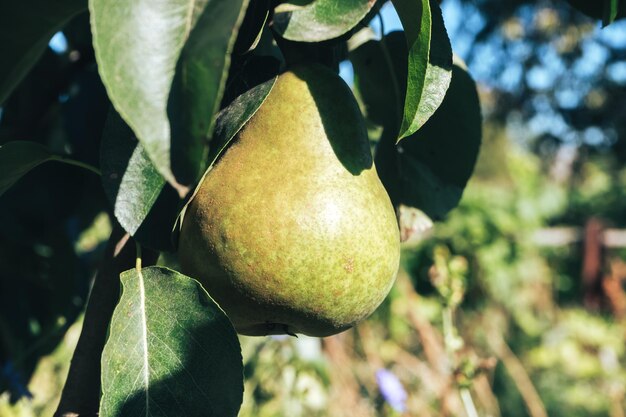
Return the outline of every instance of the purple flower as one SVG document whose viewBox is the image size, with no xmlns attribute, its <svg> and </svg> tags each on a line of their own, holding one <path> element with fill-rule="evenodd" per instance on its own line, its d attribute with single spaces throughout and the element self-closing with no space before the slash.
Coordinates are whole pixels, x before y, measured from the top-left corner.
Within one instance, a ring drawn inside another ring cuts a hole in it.
<svg viewBox="0 0 626 417">
<path fill-rule="evenodd" d="M 379 369 L 376 373 L 376 380 L 381 394 L 386 402 L 395 410 L 399 412 L 404 412 L 406 409 L 407 393 L 396 375 L 385 369 Z"/>
</svg>

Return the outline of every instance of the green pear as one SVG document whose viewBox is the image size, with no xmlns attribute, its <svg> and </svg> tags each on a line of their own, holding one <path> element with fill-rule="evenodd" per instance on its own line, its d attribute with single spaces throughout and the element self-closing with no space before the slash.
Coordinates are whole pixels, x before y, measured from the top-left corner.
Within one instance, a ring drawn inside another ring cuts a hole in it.
<svg viewBox="0 0 626 417">
<path fill-rule="evenodd" d="M 399 232 L 393 207 L 374 167 L 364 121 L 350 89 L 339 76 L 321 65 L 297 67 L 279 76 L 267 99 L 236 136 L 199 187 L 185 214 L 179 242 L 179 256 L 183 272 L 198 279 L 228 315 L 239 333 L 249 335 L 284 334 L 303 334 L 322 337 L 341 332 L 367 317 L 378 307 L 390 290 L 398 270 L 400 250 Z"/>
</svg>

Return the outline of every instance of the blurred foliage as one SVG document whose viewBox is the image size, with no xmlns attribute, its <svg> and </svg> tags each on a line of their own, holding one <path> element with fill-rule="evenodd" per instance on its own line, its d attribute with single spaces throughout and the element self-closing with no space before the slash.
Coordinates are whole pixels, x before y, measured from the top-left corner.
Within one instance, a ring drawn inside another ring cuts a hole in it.
<svg viewBox="0 0 626 417">
<path fill-rule="evenodd" d="M 29 173 L 0 198 L 0 352 L 0 393 L 8 389 L 13 400 L 29 395 L 26 386 L 40 359 L 57 348 L 65 333 L 83 309 L 90 283 L 110 230 L 109 215 L 104 211 L 106 200 L 98 177 L 78 168 L 50 161 Z M 29 140 L 46 146 L 58 155 L 70 155 L 77 160 L 97 165 L 101 133 L 109 103 L 97 73 L 91 49 L 87 14 L 76 17 L 66 28 L 67 50 L 56 52 L 49 48 L 3 106 L 0 116 L 0 144 L 15 140 Z"/>
</svg>

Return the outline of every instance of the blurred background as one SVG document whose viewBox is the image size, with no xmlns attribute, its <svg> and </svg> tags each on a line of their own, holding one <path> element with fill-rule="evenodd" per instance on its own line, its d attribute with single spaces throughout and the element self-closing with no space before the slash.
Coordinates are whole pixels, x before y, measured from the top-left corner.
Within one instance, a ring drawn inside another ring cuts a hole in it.
<svg viewBox="0 0 626 417">
<path fill-rule="evenodd" d="M 478 83 L 484 121 L 482 148 L 476 168 L 459 207 L 435 225 L 418 212 L 411 212 L 415 232 L 403 248 L 402 265 L 395 288 L 373 317 L 352 330 L 324 340 L 305 337 L 241 338 L 247 385 L 241 417 L 388 416 L 625 417 L 626 398 L 626 19 L 602 29 L 600 21 L 578 12 L 565 1 L 442 0 L 444 17 L 455 53 L 463 60 Z M 31 172 L 0 199 L 0 385 L 0 416 L 52 416 L 80 330 L 81 313 L 91 279 L 111 227 L 98 178 L 66 166 L 48 165 Z M 0 112 L 0 143 L 16 138 L 41 141 L 60 153 L 71 152 L 75 158 L 97 165 L 98 142 L 109 104 L 96 72 L 85 15 L 53 38 L 43 58 Z M 378 35 L 402 28 L 392 6 L 385 4 L 371 26 Z M 341 64 L 341 75 L 351 84 L 353 75 L 349 62 Z"/>
</svg>

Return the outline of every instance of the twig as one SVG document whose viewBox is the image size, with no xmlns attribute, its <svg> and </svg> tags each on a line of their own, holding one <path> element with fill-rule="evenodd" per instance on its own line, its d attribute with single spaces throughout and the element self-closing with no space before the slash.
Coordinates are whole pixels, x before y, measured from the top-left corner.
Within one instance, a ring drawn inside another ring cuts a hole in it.
<svg viewBox="0 0 626 417">
<path fill-rule="evenodd" d="M 456 342 L 459 337 L 455 327 L 453 318 L 454 312 L 452 307 L 446 306 L 443 310 L 442 314 L 443 316 L 443 322 L 444 342 L 447 354 L 448 354 L 449 362 L 456 369 L 457 363 L 455 357 L 458 347 L 456 346 Z M 469 389 L 465 387 L 459 387 L 459 392 L 463 406 L 468 417 L 478 417 L 478 413 L 474 403 Z"/>
<path fill-rule="evenodd" d="M 465 388 L 460 388 L 460 395 L 465 409 L 469 417 L 478 417 L 478 413 L 475 406 L 469 389 Z"/>
<path fill-rule="evenodd" d="M 501 336 L 493 333 L 488 338 L 488 342 L 496 355 L 503 363 L 509 374 L 516 385 L 525 403 L 531 417 L 549 417 L 540 397 L 523 365 Z"/>
</svg>

